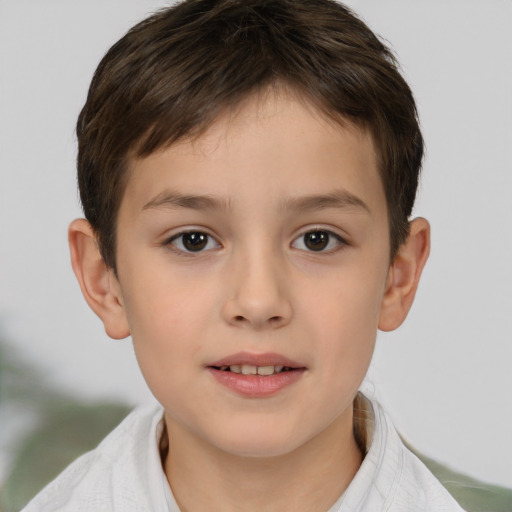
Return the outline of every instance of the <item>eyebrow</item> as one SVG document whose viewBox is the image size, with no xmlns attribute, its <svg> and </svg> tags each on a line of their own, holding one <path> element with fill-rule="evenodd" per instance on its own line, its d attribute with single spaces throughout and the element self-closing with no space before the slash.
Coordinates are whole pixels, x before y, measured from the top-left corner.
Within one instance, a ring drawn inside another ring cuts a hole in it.
<svg viewBox="0 0 512 512">
<path fill-rule="evenodd" d="M 203 195 L 183 194 L 171 191 L 165 191 L 153 198 L 142 207 L 142 210 L 165 208 L 175 209 L 178 208 L 184 208 L 198 210 L 230 210 L 230 202 L 226 199 L 211 195 Z"/>
<path fill-rule="evenodd" d="M 317 211 L 331 208 L 342 209 L 350 209 L 361 210 L 371 214 L 370 209 L 364 201 L 355 195 L 345 190 L 339 190 L 328 194 L 319 194 L 307 196 L 286 198 L 281 204 L 281 210 L 304 211 Z M 203 195 L 183 194 L 171 191 L 165 191 L 153 198 L 142 207 L 142 210 L 165 208 L 176 209 L 182 208 L 198 210 L 230 210 L 230 200 L 212 195 Z"/>
<path fill-rule="evenodd" d="M 342 189 L 328 194 L 320 194 L 301 197 L 292 197 L 285 200 L 282 205 L 283 209 L 303 211 L 317 211 L 331 208 L 344 209 L 350 209 L 361 210 L 371 214 L 370 209 L 362 199 L 346 190 Z"/>
</svg>

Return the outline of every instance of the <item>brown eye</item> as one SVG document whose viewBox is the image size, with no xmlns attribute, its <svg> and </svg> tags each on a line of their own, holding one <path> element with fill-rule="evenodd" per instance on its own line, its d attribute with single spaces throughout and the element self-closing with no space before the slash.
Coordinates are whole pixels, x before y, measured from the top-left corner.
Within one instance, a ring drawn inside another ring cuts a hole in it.
<svg viewBox="0 0 512 512">
<path fill-rule="evenodd" d="M 332 252 L 347 245 L 345 241 L 338 235 L 330 231 L 318 229 L 306 232 L 294 240 L 292 244 L 292 247 L 306 251 L 321 252 Z"/>
<path fill-rule="evenodd" d="M 313 251 L 322 251 L 327 247 L 329 243 L 330 237 L 329 233 L 322 231 L 316 231 L 312 232 L 309 232 L 304 235 L 304 243 L 307 248 Z"/>
<path fill-rule="evenodd" d="M 181 251 L 186 252 L 198 252 L 219 247 L 218 243 L 211 236 L 206 233 L 197 231 L 192 231 L 190 232 L 181 233 L 173 237 L 170 241 L 171 244 Z"/>
<path fill-rule="evenodd" d="M 190 251 L 199 251 L 203 249 L 207 246 L 208 236 L 205 234 L 200 232 L 194 233 L 187 233 L 183 235 L 183 244 L 186 249 Z"/>
</svg>

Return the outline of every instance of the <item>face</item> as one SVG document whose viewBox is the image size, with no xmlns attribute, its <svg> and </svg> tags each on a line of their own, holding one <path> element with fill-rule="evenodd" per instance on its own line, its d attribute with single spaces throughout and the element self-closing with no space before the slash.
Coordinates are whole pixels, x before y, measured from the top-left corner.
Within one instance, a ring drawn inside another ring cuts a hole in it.
<svg viewBox="0 0 512 512">
<path fill-rule="evenodd" d="M 221 117 L 206 133 L 134 162 L 119 212 L 117 258 L 119 295 L 130 329 L 138 361 L 150 389 L 163 406 L 169 430 L 228 453 L 249 456 L 273 456 L 292 452 L 312 442 L 320 442 L 335 428 L 351 429 L 351 403 L 371 361 L 389 266 L 389 246 L 386 202 L 371 138 L 350 123 L 343 127 L 325 120 L 310 104 L 295 97 L 275 94 L 248 100 L 236 111 Z"/>
</svg>

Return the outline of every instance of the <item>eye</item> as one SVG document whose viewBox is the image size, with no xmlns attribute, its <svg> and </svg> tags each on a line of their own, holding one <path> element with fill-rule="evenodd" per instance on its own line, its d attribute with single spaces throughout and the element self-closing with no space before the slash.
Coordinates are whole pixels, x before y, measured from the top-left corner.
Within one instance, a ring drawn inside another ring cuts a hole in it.
<svg viewBox="0 0 512 512">
<path fill-rule="evenodd" d="M 180 251 L 188 253 L 197 252 L 214 249 L 219 247 L 218 242 L 208 234 L 200 231 L 190 231 L 188 232 L 180 233 L 172 237 L 168 242 Z"/>
<path fill-rule="evenodd" d="M 292 244 L 292 247 L 303 250 L 318 252 L 327 252 L 335 249 L 341 245 L 345 245 L 345 241 L 339 236 L 327 230 L 313 230 L 307 232 L 296 238 Z"/>
</svg>

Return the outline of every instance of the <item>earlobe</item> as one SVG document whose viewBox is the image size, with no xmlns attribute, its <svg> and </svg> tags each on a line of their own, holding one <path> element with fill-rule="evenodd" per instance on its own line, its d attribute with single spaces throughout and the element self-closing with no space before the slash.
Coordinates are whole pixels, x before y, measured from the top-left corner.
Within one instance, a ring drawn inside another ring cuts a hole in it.
<svg viewBox="0 0 512 512">
<path fill-rule="evenodd" d="M 108 268 L 101 256 L 95 235 L 89 223 L 84 219 L 77 219 L 71 223 L 68 232 L 68 237 L 70 249 L 72 267 L 85 299 L 93 311 L 99 316 L 103 323 L 107 334 L 113 339 L 121 339 L 129 336 L 130 331 L 125 312 L 119 283 L 112 269 Z"/>
<path fill-rule="evenodd" d="M 430 251 L 430 226 L 427 220 L 422 218 L 417 218 L 410 223 L 410 233 L 406 241 L 399 249 L 395 259 L 390 267 L 387 279 L 385 292 L 381 306 L 378 326 L 380 330 L 389 331 L 396 329 L 403 323 L 412 305 L 422 272 Z"/>
</svg>

